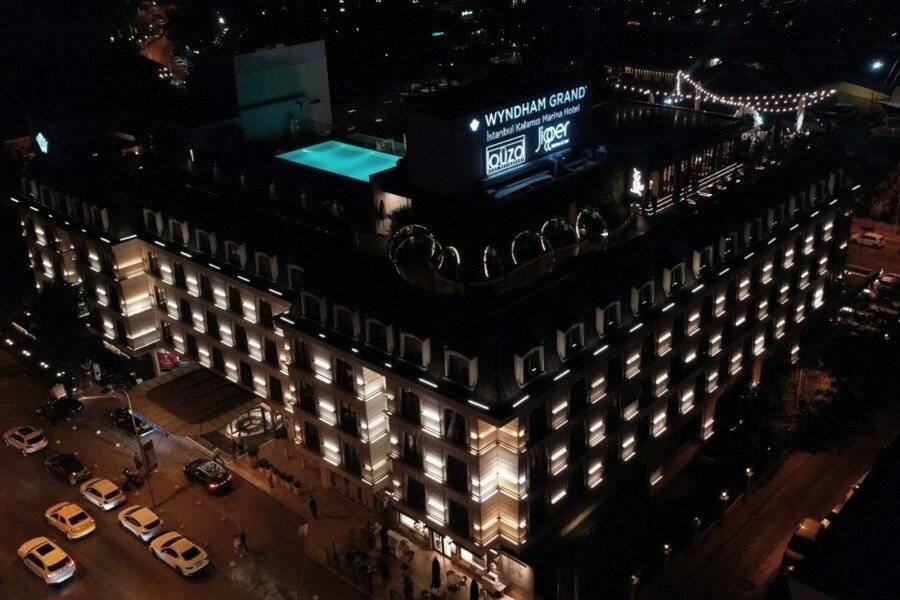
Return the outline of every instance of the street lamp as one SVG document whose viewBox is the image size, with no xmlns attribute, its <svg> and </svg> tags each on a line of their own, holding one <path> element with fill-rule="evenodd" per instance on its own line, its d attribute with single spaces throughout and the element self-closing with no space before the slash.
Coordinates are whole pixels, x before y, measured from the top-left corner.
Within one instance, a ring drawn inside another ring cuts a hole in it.
<svg viewBox="0 0 900 600">
<path fill-rule="evenodd" d="M 884 66 L 884 62 L 880 59 L 875 59 L 870 65 L 870 69 L 874 72 L 880 71 Z"/>
<path fill-rule="evenodd" d="M 145 449 L 141 441 L 139 431 L 130 396 L 126 390 L 122 389 L 113 389 L 112 392 L 116 393 L 120 393 L 125 397 L 130 418 L 132 423 L 133 433 L 141 456 L 142 466 L 142 470 L 144 475 L 151 501 L 151 508 L 156 508 L 155 503 L 155 499 L 150 482 L 149 469 L 147 468 L 149 465 Z"/>
</svg>

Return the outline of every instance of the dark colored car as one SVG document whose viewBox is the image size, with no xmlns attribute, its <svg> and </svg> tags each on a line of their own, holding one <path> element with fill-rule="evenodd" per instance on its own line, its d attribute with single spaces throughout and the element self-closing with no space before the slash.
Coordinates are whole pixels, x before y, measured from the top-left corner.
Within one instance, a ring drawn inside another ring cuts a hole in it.
<svg viewBox="0 0 900 600">
<path fill-rule="evenodd" d="M 147 421 L 135 414 L 132 420 L 132 414 L 127 407 L 123 406 L 112 411 L 109 415 L 110 422 L 130 435 L 135 436 L 143 436 L 153 431 L 153 426 Z"/>
<path fill-rule="evenodd" d="M 44 462 L 45 470 L 54 477 L 70 485 L 75 485 L 89 478 L 91 474 L 90 470 L 73 455 L 66 453 L 54 455 Z"/>
<path fill-rule="evenodd" d="M 232 475 L 223 465 L 218 462 L 211 459 L 200 458 L 188 463 L 183 470 L 187 480 L 203 485 L 208 492 L 212 494 L 224 493 L 232 488 Z"/>
<path fill-rule="evenodd" d="M 83 403 L 79 400 L 67 396 L 56 400 L 51 400 L 42 405 L 39 411 L 42 416 L 47 419 L 53 421 L 60 419 L 71 419 L 78 415 L 84 408 Z"/>
</svg>

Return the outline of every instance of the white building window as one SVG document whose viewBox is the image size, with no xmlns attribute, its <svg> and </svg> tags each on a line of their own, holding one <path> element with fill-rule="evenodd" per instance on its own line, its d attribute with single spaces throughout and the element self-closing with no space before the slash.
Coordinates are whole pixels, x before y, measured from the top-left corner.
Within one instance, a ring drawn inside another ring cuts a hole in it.
<svg viewBox="0 0 900 600">
<path fill-rule="evenodd" d="M 304 270 L 300 267 L 290 263 L 287 267 L 288 277 L 288 285 L 293 289 L 299 289 L 303 280 Z"/>
<path fill-rule="evenodd" d="M 717 389 L 718 385 L 718 370 L 714 367 L 707 373 L 706 380 L 706 389 L 707 393 L 712 393 Z"/>
<path fill-rule="evenodd" d="M 273 281 L 277 281 L 278 277 L 278 264 L 277 257 L 268 255 L 262 252 L 255 252 L 255 267 L 257 275 L 263 278 Z"/>
<path fill-rule="evenodd" d="M 622 413 L 623 420 L 628 421 L 633 420 L 637 415 L 639 411 L 639 404 L 637 400 L 636 400 L 623 407 L 623 415 Z"/>
<path fill-rule="evenodd" d="M 544 371 L 544 350 L 543 346 L 537 346 L 520 355 L 516 355 L 514 359 L 514 366 L 516 379 L 520 386 L 526 385 L 541 375 Z"/>
<path fill-rule="evenodd" d="M 685 281 L 685 263 L 679 263 L 671 269 L 664 269 L 663 276 L 663 288 L 667 294 L 671 294 L 683 288 Z"/>
<path fill-rule="evenodd" d="M 578 323 L 564 331 L 557 331 L 557 350 L 559 355 L 562 360 L 569 358 L 575 354 L 584 347 L 584 324 Z"/>
<path fill-rule="evenodd" d="M 588 436 L 589 445 L 594 448 L 605 439 L 606 431 L 606 427 L 605 420 L 602 415 L 590 422 Z"/>
<path fill-rule="evenodd" d="M 325 300 L 307 292 L 301 293 L 301 313 L 303 317 L 319 324 L 323 324 L 325 320 Z"/>
<path fill-rule="evenodd" d="M 758 302 L 757 307 L 757 319 L 762 320 L 766 318 L 768 314 L 768 300 L 764 298 Z"/>
<path fill-rule="evenodd" d="M 667 370 L 662 370 L 655 375 L 654 382 L 654 395 L 658 398 L 666 394 L 668 390 L 669 374 Z"/>
<path fill-rule="evenodd" d="M 383 352 L 390 354 L 393 350 L 393 334 L 391 325 L 386 325 L 375 319 L 366 319 L 366 340 L 369 345 Z"/>
<path fill-rule="evenodd" d="M 216 237 L 215 233 L 211 233 L 201 229 L 197 229 L 195 233 L 197 250 L 209 256 L 215 256 L 217 248 Z"/>
<path fill-rule="evenodd" d="M 449 380 L 469 388 L 474 388 L 477 382 L 477 358 L 469 358 L 457 352 L 450 350 L 445 350 L 444 355 L 445 362 L 444 369 L 445 377 Z"/>
<path fill-rule="evenodd" d="M 631 307 L 634 314 L 638 315 L 652 307 L 655 299 L 655 290 L 654 281 L 648 281 L 639 288 L 631 288 Z"/>
<path fill-rule="evenodd" d="M 621 443 L 620 455 L 622 462 L 626 462 L 634 456 L 636 452 L 636 440 L 634 434 L 625 434 Z"/>
<path fill-rule="evenodd" d="M 590 397 L 590 401 L 592 404 L 598 402 L 607 396 L 607 381 L 605 375 L 601 373 L 598 373 L 591 383 Z"/>
<path fill-rule="evenodd" d="M 179 244 L 186 245 L 188 244 L 190 239 L 189 230 L 187 222 L 181 222 L 174 219 L 169 219 L 169 236 L 171 240 Z"/>
<path fill-rule="evenodd" d="M 714 299 L 713 313 L 716 318 L 720 317 L 725 314 L 726 308 L 726 295 L 724 291 L 718 291 Z"/>
<path fill-rule="evenodd" d="M 687 315 L 685 329 L 685 335 L 690 338 L 700 330 L 700 310 L 699 309 L 691 309 Z"/>
<path fill-rule="evenodd" d="M 718 332 L 711 333 L 709 341 L 709 348 L 708 352 L 709 356 L 716 356 L 721 350 L 722 335 L 720 331 L 716 331 Z"/>
<path fill-rule="evenodd" d="M 596 321 L 595 325 L 599 336 L 603 336 L 611 330 L 621 325 L 621 301 L 613 301 L 604 308 L 598 308 L 596 311 Z"/>
<path fill-rule="evenodd" d="M 666 356 L 671 350 L 672 344 L 672 334 L 670 329 L 667 329 L 658 333 L 657 337 L 656 352 L 658 357 Z"/>
<path fill-rule="evenodd" d="M 238 244 L 237 242 L 226 240 L 225 243 L 225 260 L 230 264 L 241 268 L 245 268 L 247 259 L 247 250 L 245 244 Z"/>
<path fill-rule="evenodd" d="M 688 387 L 683 390 L 679 399 L 679 410 L 680 414 L 684 415 L 690 412 L 694 406 L 694 396 L 695 396 L 693 387 Z"/>
<path fill-rule="evenodd" d="M 144 225 L 146 230 L 156 235 L 161 235 L 163 230 L 163 216 L 161 212 L 155 212 L 148 209 L 143 209 Z"/>
<path fill-rule="evenodd" d="M 588 487 L 592 489 L 598 486 L 603 480 L 603 462 L 599 459 L 589 465 L 587 472 L 587 481 Z"/>
<path fill-rule="evenodd" d="M 794 264 L 794 258 L 795 252 L 793 247 L 789 247 L 784 250 L 782 267 L 786 270 L 792 268 Z"/>
<path fill-rule="evenodd" d="M 636 350 L 625 359 L 625 375 L 627 379 L 632 379 L 640 373 L 641 363 L 641 357 L 640 350 Z"/>
<path fill-rule="evenodd" d="M 751 281 L 749 275 L 743 275 L 739 282 L 737 290 L 737 298 L 740 302 L 750 296 L 750 287 Z"/>
<path fill-rule="evenodd" d="M 360 328 L 359 321 L 360 320 L 359 313 L 343 306 L 335 305 L 333 309 L 334 329 L 339 333 L 348 337 L 355 339 L 359 337 L 359 332 Z"/>
<path fill-rule="evenodd" d="M 662 409 L 653 416 L 651 432 L 654 438 L 658 437 L 664 433 L 667 427 L 666 424 L 667 417 L 665 408 Z"/>
<path fill-rule="evenodd" d="M 399 338 L 400 346 L 400 355 L 403 360 L 419 367 L 426 368 L 430 363 L 430 339 L 423 339 L 409 333 L 401 333 Z"/>
</svg>

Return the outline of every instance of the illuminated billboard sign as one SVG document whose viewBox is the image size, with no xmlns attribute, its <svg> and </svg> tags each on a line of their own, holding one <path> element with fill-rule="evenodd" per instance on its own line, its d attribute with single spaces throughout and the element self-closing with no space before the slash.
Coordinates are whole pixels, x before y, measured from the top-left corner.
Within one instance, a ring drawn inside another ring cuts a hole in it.
<svg viewBox="0 0 900 600">
<path fill-rule="evenodd" d="M 513 172 L 537 160 L 542 159 L 573 146 L 577 141 L 589 112 L 589 89 L 587 85 L 576 85 L 486 111 L 471 118 L 468 125 L 471 135 L 476 136 L 482 149 L 483 177 L 488 178 Z"/>
</svg>

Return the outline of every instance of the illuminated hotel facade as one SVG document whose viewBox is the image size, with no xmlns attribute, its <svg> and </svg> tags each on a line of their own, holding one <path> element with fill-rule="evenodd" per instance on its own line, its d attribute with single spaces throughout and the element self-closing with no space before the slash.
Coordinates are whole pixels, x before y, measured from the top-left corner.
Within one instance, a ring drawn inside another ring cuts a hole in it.
<svg viewBox="0 0 900 600">
<path fill-rule="evenodd" d="M 752 147 L 746 124 L 690 111 L 611 102 L 600 108 L 613 111 L 595 135 L 612 139 L 646 125 L 668 127 L 671 147 L 629 147 L 597 144 L 589 131 L 571 143 L 585 149 L 507 170 L 503 179 L 467 174 L 482 190 L 466 209 L 468 217 L 487 201 L 501 206 L 483 218 L 490 224 L 458 242 L 427 215 L 447 214 L 440 180 L 414 168 L 432 157 L 419 140 L 428 132 L 411 133 L 407 157 L 400 161 L 334 142 L 320 151 L 336 152 L 361 170 L 330 173 L 303 165 L 320 159 L 315 148 L 278 162 L 278 172 L 248 200 L 250 185 L 222 177 L 202 189 L 195 172 L 172 176 L 178 194 L 143 192 L 130 198 L 70 188 L 64 179 L 35 161 L 12 200 L 19 213 L 38 288 L 56 280 L 81 288 L 92 328 L 110 344 L 133 356 L 171 351 L 216 372 L 255 394 L 264 410 L 282 420 L 308 464 L 320 469 L 323 483 L 373 510 L 389 506 L 397 533 L 481 572 L 490 566 L 525 597 L 534 590 L 533 575 L 519 556 L 624 481 L 641 481 L 650 494 L 677 474 L 669 467 L 682 448 L 715 435 L 717 402 L 728 389 L 757 380 L 764 361 L 796 358 L 800 327 L 823 310 L 831 282 L 846 257 L 852 182 L 839 161 L 821 143 L 777 153 Z M 613 213 L 598 207 L 594 185 L 575 185 L 599 170 L 619 205 Z M 445 123 L 482 135 L 470 113 Z M 321 205 L 326 190 L 360 200 Z M 498 218 L 519 202 L 529 207 L 521 218 Z M 491 160 L 480 146 L 474 160 Z M 416 203 L 436 204 L 416 214 Z M 371 215 L 362 226 L 353 214 Z M 433 122 L 433 113 L 411 123 Z"/>
</svg>

